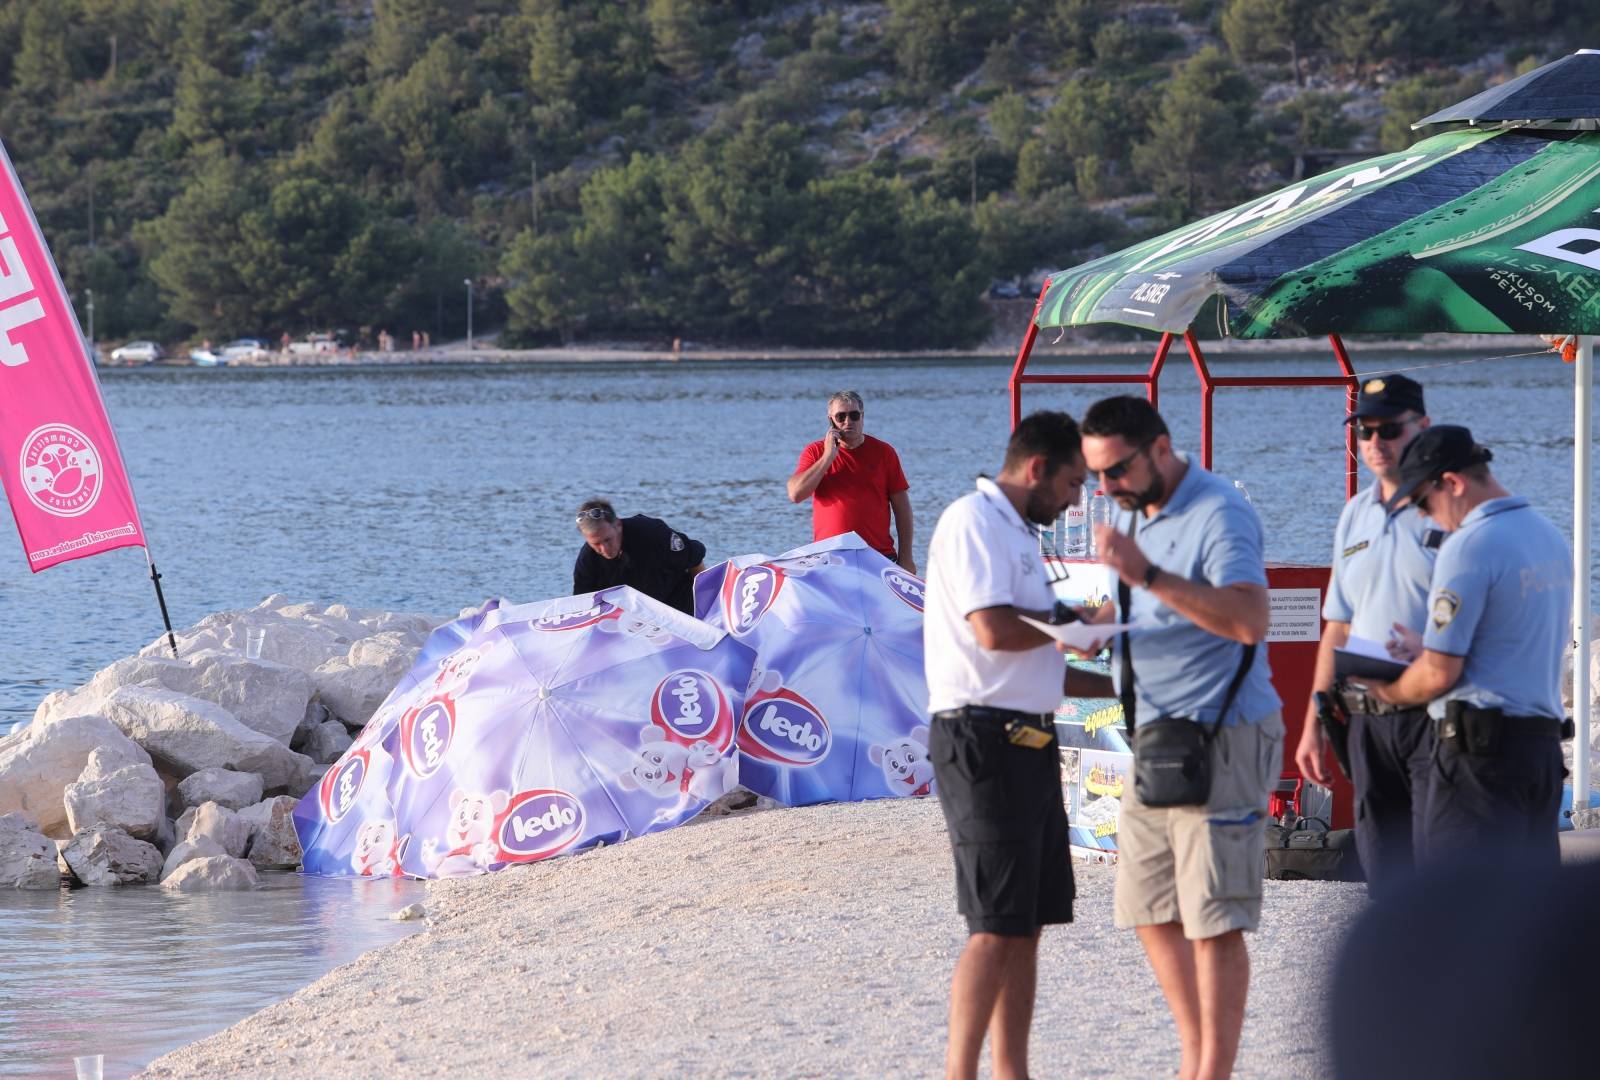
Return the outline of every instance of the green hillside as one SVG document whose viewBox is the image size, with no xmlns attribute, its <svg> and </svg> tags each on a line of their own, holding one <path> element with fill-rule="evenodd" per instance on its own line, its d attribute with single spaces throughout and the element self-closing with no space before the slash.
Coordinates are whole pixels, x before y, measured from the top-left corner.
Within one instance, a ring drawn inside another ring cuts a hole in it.
<svg viewBox="0 0 1600 1080">
<path fill-rule="evenodd" d="M 971 344 L 988 332 L 990 283 L 1036 284 L 1037 275 L 1340 160 L 1343 153 L 1405 145 L 1412 118 L 1600 38 L 1600 12 L 1555 0 L 1194 0 L 1173 4 L 1067 0 L 896 0 L 872 5 L 740 0 L 7 0 L 0 9 L 0 129 L 76 300 L 94 291 L 98 339 L 298 335 L 335 326 L 459 335 L 466 320 L 464 279 L 474 281 L 477 325 L 503 327 L 506 344 L 618 338 L 917 348 Z"/>
</svg>

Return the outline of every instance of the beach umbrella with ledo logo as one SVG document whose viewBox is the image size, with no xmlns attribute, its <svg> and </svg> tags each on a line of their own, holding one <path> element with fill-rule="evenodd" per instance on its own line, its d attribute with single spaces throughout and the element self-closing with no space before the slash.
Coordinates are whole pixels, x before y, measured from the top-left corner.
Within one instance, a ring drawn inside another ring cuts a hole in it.
<svg viewBox="0 0 1600 1080">
<path fill-rule="evenodd" d="M 753 652 L 727 634 L 624 586 L 576 597 L 498 608 L 479 615 L 476 629 L 440 628 L 462 640 L 450 651 L 425 650 L 424 657 L 384 704 L 350 750 L 295 810 L 308 873 L 442 877 L 479 873 L 669 828 L 689 819 L 737 783 L 735 728 L 755 662 Z"/>
<path fill-rule="evenodd" d="M 739 724 L 740 782 L 748 789 L 789 805 L 929 794 L 934 784 L 927 749 L 926 683 L 923 666 L 923 583 L 850 533 L 791 551 L 777 558 L 756 554 L 733 559 L 696 577 L 696 614 L 755 649 L 758 665 Z"/>
</svg>

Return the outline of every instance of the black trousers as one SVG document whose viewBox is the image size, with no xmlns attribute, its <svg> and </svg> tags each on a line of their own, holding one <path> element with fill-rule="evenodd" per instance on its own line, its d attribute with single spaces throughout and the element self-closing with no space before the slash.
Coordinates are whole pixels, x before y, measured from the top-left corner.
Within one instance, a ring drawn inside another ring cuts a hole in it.
<svg viewBox="0 0 1600 1080">
<path fill-rule="evenodd" d="M 1557 824 L 1565 769 L 1559 740 L 1555 732 L 1539 733 L 1508 731 L 1501 740 L 1500 752 L 1490 757 L 1461 753 L 1449 742 L 1440 743 L 1431 777 L 1425 823 L 1426 851 L 1429 861 L 1456 853 L 1483 850 L 1486 846 L 1501 845 L 1517 856 L 1555 866 L 1560 862 Z"/>
<path fill-rule="evenodd" d="M 1424 707 L 1382 715 L 1354 713 L 1350 716 L 1349 751 L 1356 802 L 1355 843 L 1371 896 L 1387 894 L 1410 877 L 1423 856 L 1425 816 L 1430 788 L 1434 745 L 1433 724 Z"/>
</svg>

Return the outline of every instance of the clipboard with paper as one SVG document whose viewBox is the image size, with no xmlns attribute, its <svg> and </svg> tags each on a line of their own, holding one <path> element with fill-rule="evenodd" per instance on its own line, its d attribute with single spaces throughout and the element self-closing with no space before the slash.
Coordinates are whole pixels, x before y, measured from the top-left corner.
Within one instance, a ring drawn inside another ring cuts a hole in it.
<svg viewBox="0 0 1600 1080">
<path fill-rule="evenodd" d="M 1343 647 L 1335 648 L 1334 653 L 1336 678 L 1357 682 L 1392 682 L 1406 670 L 1408 664 L 1393 658 L 1382 643 L 1352 635 Z"/>
</svg>

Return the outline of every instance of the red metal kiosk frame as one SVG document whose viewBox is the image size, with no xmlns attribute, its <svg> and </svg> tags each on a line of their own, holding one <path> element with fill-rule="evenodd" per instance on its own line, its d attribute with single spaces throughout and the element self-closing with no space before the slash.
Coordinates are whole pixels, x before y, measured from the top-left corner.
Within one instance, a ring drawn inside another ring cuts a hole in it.
<svg viewBox="0 0 1600 1080">
<path fill-rule="evenodd" d="M 1213 403 L 1218 387 L 1345 387 L 1345 416 L 1352 415 L 1357 404 L 1358 380 L 1340 336 L 1328 337 L 1341 374 L 1322 376 L 1214 376 L 1210 371 L 1192 327 L 1181 335 L 1202 387 L 1201 465 L 1209 471 L 1213 463 Z M 1012 430 L 1020 423 L 1022 387 L 1027 384 L 1142 385 L 1151 404 L 1158 407 L 1159 379 L 1177 334 L 1163 333 L 1146 373 L 1030 373 L 1027 369 L 1039 332 L 1036 320 L 1051 283 L 1045 281 L 1011 373 L 1009 385 Z M 1284 703 L 1285 743 L 1285 775 L 1299 775 L 1294 760 L 1313 679 L 1317 646 L 1315 642 L 1275 642 L 1269 646 L 1274 685 Z M 1268 567 L 1269 586 L 1280 588 L 1327 588 L 1328 567 L 1272 565 Z M 1353 823 L 1352 792 L 1347 781 L 1335 771 L 1333 827 L 1348 827 Z M 1347 500 L 1357 493 L 1357 449 L 1354 425 L 1347 425 L 1345 483 Z"/>
</svg>

